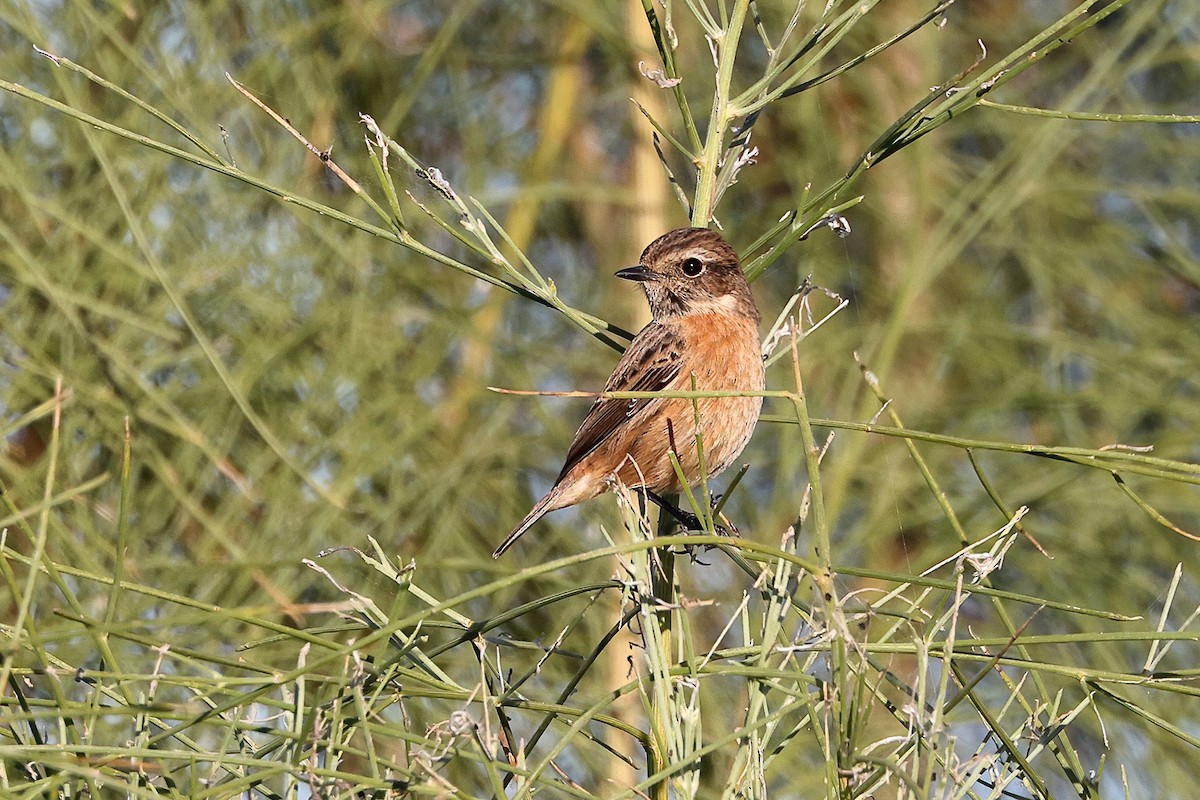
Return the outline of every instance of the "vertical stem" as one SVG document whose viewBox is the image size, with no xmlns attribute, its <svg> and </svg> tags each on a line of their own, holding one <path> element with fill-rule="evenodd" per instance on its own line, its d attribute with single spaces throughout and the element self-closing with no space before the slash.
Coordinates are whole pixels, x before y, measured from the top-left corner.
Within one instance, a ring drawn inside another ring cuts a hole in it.
<svg viewBox="0 0 1200 800">
<path fill-rule="evenodd" d="M 715 195 L 715 184 L 724 147 L 725 132 L 731 120 L 730 87 L 737 49 L 750 0 L 738 0 L 735 4 L 728 24 L 718 39 L 714 41 L 717 57 L 717 71 L 709 126 L 705 133 L 704 146 L 699 158 L 697 187 L 693 205 L 692 224 L 705 228 L 711 220 Z"/>
<path fill-rule="evenodd" d="M 654 39 L 657 44 L 667 76 L 673 78 L 679 77 L 674 56 L 674 47 L 670 30 L 664 31 L 655 11 L 653 0 L 641 0 L 643 10 Z M 699 150 L 701 144 L 695 121 L 686 98 L 686 94 L 681 83 L 675 85 L 672 89 L 677 105 L 681 113 L 688 138 L 690 149 L 694 152 Z"/>
<path fill-rule="evenodd" d="M 826 746 L 834 751 L 835 760 L 826 762 L 828 790 L 832 796 L 845 796 L 844 769 L 850 762 L 852 743 L 852 721 L 849 717 L 851 702 L 842 611 L 836 589 L 832 564 L 829 524 L 820 477 L 820 449 L 812 432 L 799 364 L 796 336 L 791 337 L 791 356 L 796 390 L 792 399 L 804 448 L 812 501 L 813 532 L 818 568 L 813 577 L 825 609 L 825 623 L 828 629 L 830 668 L 830 685 L 827 700 L 834 725 L 827 727 L 829 737 L 838 741 L 827 741 Z"/>
<path fill-rule="evenodd" d="M 674 649 L 672 616 L 676 598 L 674 592 L 674 554 L 669 546 L 656 548 L 651 554 L 650 565 L 652 580 L 652 593 L 659 607 L 656 612 L 659 630 L 660 652 L 662 656 L 671 659 Z M 661 717 L 669 711 L 667 707 L 656 709 L 655 719 L 651 720 L 651 733 L 659 740 L 661 753 L 669 753 L 668 740 L 665 729 L 666 721 Z M 657 524 L 657 536 L 661 538 L 671 534 L 675 526 L 674 517 L 660 509 Z M 669 800 L 669 780 L 663 779 L 651 788 L 651 797 L 655 800 Z M 679 500 L 677 493 L 663 497 L 668 503 L 677 504 Z"/>
<path fill-rule="evenodd" d="M 717 58 L 717 71 L 710 120 L 699 160 L 697 186 L 692 211 L 692 224 L 699 227 L 707 227 L 712 218 L 717 176 L 724 149 L 725 132 L 730 120 L 730 87 L 738 43 L 749 5 L 749 0 L 736 0 L 733 11 L 723 32 L 713 42 Z M 674 591 L 675 581 L 674 556 L 669 547 L 659 547 L 652 554 L 652 593 L 659 607 L 656 613 L 661 642 L 661 654 L 673 661 L 674 643 L 672 616 L 676 598 Z M 666 706 L 653 709 L 650 723 L 652 735 L 659 738 L 665 753 L 667 742 L 664 733 L 668 721 L 662 718 L 671 711 Z M 675 524 L 671 516 L 660 511 L 656 534 L 663 538 L 671 533 Z M 651 796 L 656 800 L 669 800 L 669 783 L 663 779 L 652 787 Z M 669 45 L 656 29 L 668 72 L 673 72 L 674 65 L 669 52 Z M 650 4 L 645 2 L 652 27 L 657 23 Z M 678 493 L 663 498 L 669 503 L 678 504 Z M 686 122 L 690 122 L 686 104 L 681 102 Z M 689 132 L 695 141 L 695 131 L 689 124 Z M 677 96 L 682 98 L 682 92 L 677 89 Z"/>
<path fill-rule="evenodd" d="M 672 616 L 670 606 L 675 602 L 674 589 L 674 554 L 669 546 L 657 548 L 654 552 L 655 568 L 653 572 L 652 592 L 662 607 L 658 613 L 659 624 L 663 633 L 667 653 L 671 652 L 670 638 L 672 627 Z M 661 538 L 672 534 L 677 523 L 671 515 L 660 510 L 657 525 L 657 536 Z M 666 502 L 677 505 L 680 499 L 676 493 L 664 496 Z"/>
</svg>

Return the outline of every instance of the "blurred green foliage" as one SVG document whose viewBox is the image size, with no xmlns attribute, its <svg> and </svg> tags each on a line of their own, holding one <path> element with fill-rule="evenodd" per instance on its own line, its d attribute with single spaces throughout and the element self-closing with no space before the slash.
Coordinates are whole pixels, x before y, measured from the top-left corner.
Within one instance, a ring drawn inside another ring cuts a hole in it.
<svg viewBox="0 0 1200 800">
<path fill-rule="evenodd" d="M 599 525 L 619 529 L 611 497 L 549 516 L 500 564 L 487 554 L 552 480 L 586 400 L 498 395 L 487 386 L 545 390 L 598 389 L 617 356 L 559 314 L 252 186 L 98 130 L 11 92 L 0 93 L 0 401 L 8 447 L 0 458 L 9 551 L 30 555 L 44 524 L 46 560 L 94 575 L 114 575 L 225 610 L 216 614 L 66 576 L 71 602 L 49 577 L 34 583 L 26 632 L 13 630 L 5 668 L 39 667 L 20 635 L 71 667 L 151 672 L 151 645 L 239 660 L 236 648 L 265 635 L 257 620 L 306 629 L 328 624 L 344 593 L 300 560 L 376 537 L 434 597 L 449 597 L 528 565 L 603 545 Z M 821 418 L 865 423 L 879 411 L 854 355 L 875 375 L 909 428 L 980 440 L 1087 448 L 1148 447 L 1165 460 L 1200 462 L 1200 138 L 1197 125 L 1047 119 L 978 106 L 872 168 L 851 190 L 866 198 L 849 212 L 850 238 L 819 231 L 793 247 L 755 285 L 768 321 L 807 274 L 851 301 L 799 351 L 809 409 Z M 193 153 L 198 149 L 138 106 L 34 50 L 68 58 L 169 116 L 245 174 L 378 225 L 364 204 L 314 156 L 230 86 L 227 71 L 380 199 L 359 112 L 503 222 L 567 303 L 632 330 L 642 322 L 640 301 L 610 273 L 637 260 L 639 219 L 676 227 L 689 221 L 665 186 L 647 198 L 634 159 L 648 138 L 630 99 L 656 55 L 630 41 L 639 9 L 546 2 L 28 3 L 0 0 L 0 77 L 110 123 Z M 910 105 L 980 57 L 1013 51 L 1073 4 L 1005 1 L 954 5 L 937 24 L 829 81 L 770 107 L 752 131 L 759 153 L 715 211 L 733 244 L 745 249 L 784 214 L 835 180 Z M 1168 629 L 1200 602 L 1194 573 L 1196 543 L 1155 522 L 1104 469 L 976 448 L 979 463 L 1007 508 L 1032 507 L 1023 524 L 1053 558 L 1018 539 L 993 586 L 1156 621 L 1176 564 L 1186 565 Z M 1002 88 L 993 101 L 1063 111 L 1194 114 L 1200 17 L 1193 3 L 1141 1 L 1129 5 Z M 916 573 L 958 548 L 958 539 L 901 439 L 839 430 L 823 465 L 835 564 Z M 726 509 L 747 537 L 773 545 L 800 514 L 806 459 L 794 427 L 766 421 L 743 456 L 752 468 Z M 1093 768 L 1109 752 L 1143 796 L 1162 796 L 1190 775 L 1196 752 L 1173 733 L 1133 716 L 1075 740 Z M 1005 524 L 961 448 L 917 443 L 972 539 Z M 513 583 L 457 609 L 477 620 L 570 587 L 604 583 L 613 567 L 603 560 Z M 612 623 L 579 597 L 511 621 L 507 634 L 536 641 L 577 620 L 566 645 L 586 653 Z M 1136 496 L 1185 531 L 1200 535 L 1200 474 L 1187 480 L 1125 475 Z M 854 57 L 912 23 L 929 3 L 879 3 L 826 57 L 830 66 Z M 711 103 L 711 55 L 681 3 L 674 4 L 684 91 L 697 109 Z M 344 551 L 319 563 L 398 618 L 421 605 Z M 1090 640 L 1058 646 L 1056 661 L 1136 674 L 1147 644 Z M 681 566 L 687 594 L 736 598 L 747 580 L 733 569 Z M 405 219 L 416 240 L 486 272 L 491 268 L 441 228 L 413 212 Z M 298 641 L 256 646 L 246 677 L 295 667 Z M 1196 734 L 1195 696 L 1140 697 L 1169 723 Z M 1044 611 L 1029 632 L 1099 632 L 1112 622 Z M 11 561 L 0 600 L 16 618 L 28 572 Z M 80 617 L 120 630 L 108 659 L 80 632 Z M 442 199 L 429 183 L 392 165 L 399 189 L 432 206 Z M 763 48 L 747 35 L 734 84 L 761 73 Z M 1180 642 L 1159 667 L 1195 677 L 1195 644 Z M 697 610 L 695 629 L 714 641 L 733 607 Z M 778 796 L 810 796 L 812 778 L 778 774 Z M 768 1 L 758 5 L 766 30 L 784 26 L 792 7 Z M 56 442 L 50 400 L 59 377 L 67 394 Z M 126 419 L 131 433 L 131 469 L 123 511 L 121 475 Z M 768 375 L 769 388 L 794 388 L 786 357 Z M 431 725 L 456 705 L 407 709 Z M 686 193 L 693 188 L 687 165 L 667 156 Z M 547 688 L 575 668 L 549 662 Z M 571 101 L 546 105 L 557 80 Z M 867 584 L 842 575 L 845 592 Z"/>
</svg>

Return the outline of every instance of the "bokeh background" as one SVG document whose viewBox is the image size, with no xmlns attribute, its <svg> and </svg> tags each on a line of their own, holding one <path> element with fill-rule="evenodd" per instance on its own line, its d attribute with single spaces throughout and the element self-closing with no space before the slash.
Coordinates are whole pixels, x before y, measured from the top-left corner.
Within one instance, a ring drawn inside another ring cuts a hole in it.
<svg viewBox="0 0 1200 800">
<path fill-rule="evenodd" d="M 401 561 L 415 560 L 421 587 L 440 598 L 541 561 L 603 545 L 619 519 L 611 497 L 549 516 L 499 564 L 487 554 L 552 481 L 587 400 L 503 395 L 488 389 L 599 389 L 618 355 L 558 313 L 255 187 L 94 128 L 12 92 L 0 92 L 0 403 L 6 439 L 0 469 L 10 509 L 6 547 L 28 555 L 39 546 L 15 521 L 45 522 L 44 556 L 55 564 L 125 577 L 196 601 L 304 628 L 328 623 L 341 592 L 300 560 L 339 546 L 366 547 L 370 534 Z M 845 240 L 822 230 L 791 248 L 753 287 L 768 321 L 807 275 L 850 303 L 799 347 L 809 409 L 817 417 L 865 423 L 880 409 L 855 358 L 875 373 L 906 426 L 937 434 L 1020 444 L 1153 447 L 1153 457 L 1200 462 L 1200 128 L 1196 123 L 1057 120 L 977 106 L 864 173 Z M 196 148 L 142 108 L 33 49 L 68 58 L 165 113 L 246 174 L 366 220 L 369 209 L 317 159 L 226 81 L 227 71 L 378 197 L 359 112 L 492 213 L 567 303 L 634 331 L 647 317 L 636 290 L 611 277 L 657 234 L 688 222 L 650 142 L 650 130 L 631 97 L 678 130 L 670 97 L 637 69 L 659 64 L 640 3 L 346 2 L 69 3 L 0 1 L 0 77 L 118 126 L 196 153 Z M 957 4 L 936 24 L 831 80 L 771 107 L 753 130 L 759 153 L 715 211 L 729 239 L 740 249 L 844 173 L 876 137 L 928 91 L 975 61 L 1017 48 L 1074 4 L 998 0 Z M 1006 506 L 1031 506 L 1024 523 L 1049 557 L 1021 538 L 993 580 L 998 587 L 1157 621 L 1177 564 L 1184 567 L 1168 628 L 1199 604 L 1195 542 L 1159 523 L 1104 470 L 1016 453 L 976 451 L 979 463 Z M 991 100 L 1052 110 L 1195 115 L 1200 16 L 1195 3 L 1137 0 L 1004 86 Z M 835 564 L 915 573 L 955 550 L 959 541 L 900 439 L 840 430 L 823 464 Z M 742 458 L 751 468 L 725 509 L 746 536 L 774 545 L 797 516 L 808 475 L 795 428 L 764 421 Z M 1194 696 L 1157 707 L 1186 737 L 1134 720 L 1076 743 L 1095 760 L 1112 752 L 1142 796 L 1168 796 L 1200 730 Z M 116 616 L 151 642 L 226 654 L 263 634 L 240 619 L 128 595 Z M 51 580 L 35 581 L 27 618 L 64 664 L 94 665 L 98 658 L 71 615 L 105 617 L 108 589 L 81 582 L 70 614 Z M 968 533 L 978 537 L 1005 524 L 961 448 L 922 442 L 920 449 Z M 1180 530 L 1200 535 L 1200 486 L 1130 473 L 1125 485 Z M 830 54 L 832 64 L 864 51 L 912 23 L 930 3 L 878 4 Z M 609 577 L 611 564 L 596 562 L 500 591 L 460 609 L 479 618 L 537 595 Z M 674 5 L 685 90 L 705 118 L 711 93 L 711 55 L 681 3 Z M 1091 642 L 1060 649 L 1061 661 L 1137 672 L 1147 645 Z M 344 553 L 321 561 L 353 590 L 402 605 L 379 574 Z M 690 565 L 680 578 L 695 595 L 740 591 L 743 578 L 731 569 Z M 407 219 L 417 240 L 487 270 L 447 232 L 413 212 Z M 1111 621 L 1046 613 L 1029 630 L 1064 633 L 1113 628 Z M 549 609 L 512 622 L 512 634 L 531 638 L 563 624 Z M 396 169 L 398 188 L 431 207 L 441 199 L 425 180 Z M 762 48 L 748 36 L 735 84 L 761 72 Z M 19 563 L 0 600 L 15 619 L 26 583 Z M 758 3 L 764 26 L 776 31 L 793 10 L 785 3 Z M 1195 644 L 1179 643 L 1162 668 L 1194 667 Z M 768 388 L 794 388 L 787 358 L 769 371 Z M 262 646 L 254 658 L 295 664 L 295 648 Z M 59 378 L 66 393 L 58 442 L 53 442 L 53 395 Z M 667 154 L 685 193 L 693 187 L 687 165 Z M 583 616 L 575 636 L 597 638 L 604 626 Z M 127 423 L 132 453 L 128 483 L 120 480 Z M 699 610 L 696 625 L 723 626 L 725 615 Z M 833 306 L 818 292 L 817 314 Z"/>
</svg>

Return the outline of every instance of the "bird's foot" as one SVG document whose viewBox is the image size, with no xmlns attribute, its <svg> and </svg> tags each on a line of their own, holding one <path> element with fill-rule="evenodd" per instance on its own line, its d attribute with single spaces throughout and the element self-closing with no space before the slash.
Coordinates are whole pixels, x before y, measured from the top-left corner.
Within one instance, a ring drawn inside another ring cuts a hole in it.
<svg viewBox="0 0 1200 800">
<path fill-rule="evenodd" d="M 665 500 L 652 492 L 647 492 L 650 499 L 658 505 L 663 511 L 673 517 L 678 524 L 681 532 L 705 532 L 706 529 L 700 517 L 694 513 L 681 509 Z M 721 515 L 719 521 L 713 518 L 713 531 L 716 535 L 734 538 L 739 538 L 740 534 L 736 528 L 728 519 Z M 681 552 L 686 552 L 693 561 L 697 560 L 693 550 L 699 549 L 706 551 L 712 549 L 715 545 L 702 545 L 700 546 L 682 546 Z M 715 509 L 720 496 L 713 498 L 712 508 Z"/>
<path fill-rule="evenodd" d="M 697 515 L 692 512 L 673 507 L 665 510 L 674 518 L 682 532 L 698 532 L 702 533 L 706 531 L 703 520 Z M 739 535 L 737 531 L 728 520 L 722 518 L 722 522 L 713 521 L 713 530 L 717 535 L 734 537 Z"/>
<path fill-rule="evenodd" d="M 711 497 L 710 512 L 713 517 L 715 533 L 718 535 L 734 538 L 740 538 L 740 532 L 732 522 L 722 513 L 719 510 L 723 496 L 722 494 L 716 494 Z"/>
</svg>

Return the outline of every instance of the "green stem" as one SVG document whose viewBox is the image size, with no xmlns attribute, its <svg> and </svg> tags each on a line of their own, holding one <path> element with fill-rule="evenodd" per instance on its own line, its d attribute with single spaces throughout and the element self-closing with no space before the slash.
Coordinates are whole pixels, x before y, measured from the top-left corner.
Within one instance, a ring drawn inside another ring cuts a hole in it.
<svg viewBox="0 0 1200 800">
<path fill-rule="evenodd" d="M 656 548 L 651 555 L 650 561 L 652 594 L 658 607 L 656 614 L 659 628 L 660 656 L 670 660 L 674 644 L 672 635 L 673 625 L 672 613 L 675 600 L 674 588 L 675 562 L 674 555 L 670 545 Z M 658 753 L 663 754 L 668 753 L 666 730 L 668 723 L 663 717 L 670 709 L 657 707 L 651 725 L 652 738 L 658 741 Z M 660 510 L 657 525 L 657 536 L 661 538 L 670 536 L 674 531 L 676 522 L 671 515 Z M 650 796 L 655 800 L 669 800 L 669 781 L 664 778 L 653 785 Z M 654 774 L 666 766 L 664 758 L 662 764 L 648 764 L 648 774 Z M 664 496 L 666 502 L 676 505 L 680 502 L 677 493 Z"/>
<path fill-rule="evenodd" d="M 717 54 L 717 70 L 710 121 L 699 160 L 697 185 L 692 213 L 692 224 L 698 226 L 707 226 L 713 216 L 716 182 L 721 158 L 725 150 L 724 144 L 725 132 L 732 118 L 733 107 L 730 101 L 730 88 L 737 49 L 750 0 L 737 0 L 730 16 L 729 23 L 714 44 Z"/>
</svg>

